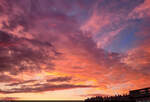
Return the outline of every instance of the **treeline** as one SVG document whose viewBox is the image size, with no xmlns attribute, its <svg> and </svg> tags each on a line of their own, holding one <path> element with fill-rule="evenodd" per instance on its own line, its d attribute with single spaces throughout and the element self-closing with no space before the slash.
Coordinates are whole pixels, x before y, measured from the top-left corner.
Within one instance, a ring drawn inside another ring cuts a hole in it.
<svg viewBox="0 0 150 102">
<path fill-rule="evenodd" d="M 116 96 L 112 96 L 104 97 L 98 96 L 86 99 L 85 102 L 137 102 L 128 95 L 118 95 Z"/>
</svg>

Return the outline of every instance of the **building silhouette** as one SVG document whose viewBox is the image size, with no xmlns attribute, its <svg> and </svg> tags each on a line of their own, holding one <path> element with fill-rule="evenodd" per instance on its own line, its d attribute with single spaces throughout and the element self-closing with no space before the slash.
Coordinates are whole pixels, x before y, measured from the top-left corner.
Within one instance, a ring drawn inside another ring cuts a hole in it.
<svg viewBox="0 0 150 102">
<path fill-rule="evenodd" d="M 85 102 L 150 102 L 150 86 L 149 88 L 145 88 L 136 90 L 132 90 L 128 92 L 130 93 L 127 95 L 123 95 L 109 96 L 106 97 L 98 96 L 86 99 Z"/>
<path fill-rule="evenodd" d="M 129 94 L 131 98 L 136 100 L 138 102 L 150 102 L 150 87 L 148 88 L 146 88 L 135 90 L 130 91 Z"/>
</svg>

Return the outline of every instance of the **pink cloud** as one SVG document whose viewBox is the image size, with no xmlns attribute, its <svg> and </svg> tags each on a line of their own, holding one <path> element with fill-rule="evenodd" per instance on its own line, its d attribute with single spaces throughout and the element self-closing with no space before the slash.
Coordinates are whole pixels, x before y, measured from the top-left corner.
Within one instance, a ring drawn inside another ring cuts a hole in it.
<svg viewBox="0 0 150 102">
<path fill-rule="evenodd" d="M 133 8 L 132 12 L 129 13 L 129 18 L 134 19 L 139 18 L 143 18 L 149 16 L 150 16 L 150 12 L 149 14 L 150 10 L 150 1 L 148 0 L 143 0 L 145 1 L 134 9 Z"/>
<path fill-rule="evenodd" d="M 110 17 L 107 15 L 103 14 L 103 15 L 97 13 L 99 12 L 95 11 L 94 11 L 89 19 L 86 21 L 85 22 L 81 27 L 81 30 L 85 32 L 90 32 L 91 34 L 95 34 L 99 32 L 102 28 L 103 27 L 108 24 L 110 23 Z"/>
</svg>

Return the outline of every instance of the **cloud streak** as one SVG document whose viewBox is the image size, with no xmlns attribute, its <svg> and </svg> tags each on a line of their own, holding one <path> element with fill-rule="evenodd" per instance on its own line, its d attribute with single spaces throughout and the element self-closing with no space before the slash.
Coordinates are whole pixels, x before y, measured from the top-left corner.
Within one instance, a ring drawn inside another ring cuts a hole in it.
<svg viewBox="0 0 150 102">
<path fill-rule="evenodd" d="M 51 91 L 62 90 L 76 88 L 84 88 L 93 87 L 95 86 L 82 85 L 78 85 L 64 84 L 57 85 L 49 84 L 40 84 L 40 85 L 33 88 L 31 88 L 31 86 L 24 87 L 18 88 L 14 88 L 10 90 L 5 91 L 7 90 L 0 90 L 0 93 L 6 94 L 15 93 L 34 93 L 47 91 Z"/>
</svg>

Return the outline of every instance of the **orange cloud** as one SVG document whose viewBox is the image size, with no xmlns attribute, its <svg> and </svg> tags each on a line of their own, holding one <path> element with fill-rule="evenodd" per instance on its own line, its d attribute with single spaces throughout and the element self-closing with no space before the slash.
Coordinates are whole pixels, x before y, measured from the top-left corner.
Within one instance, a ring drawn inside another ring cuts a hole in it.
<svg viewBox="0 0 150 102">
<path fill-rule="evenodd" d="M 142 87 L 142 88 L 144 87 L 148 87 L 150 84 L 150 82 L 145 80 L 148 80 L 150 78 L 149 75 L 149 70 L 150 72 L 149 68 L 150 64 L 149 62 L 150 58 L 150 51 L 149 44 L 149 40 L 146 40 L 137 47 L 133 49 L 128 51 L 127 56 L 124 58 L 123 58 L 122 62 L 127 64 L 128 68 L 129 66 L 131 71 L 132 70 L 135 72 L 131 72 L 134 74 L 130 75 L 130 78 L 133 79 L 129 81 L 132 83 L 133 83 L 134 87 L 133 87 L 134 89 Z"/>
<path fill-rule="evenodd" d="M 5 101 L 11 101 L 18 100 L 20 98 L 16 97 L 0 97 L 0 100 Z"/>
</svg>

